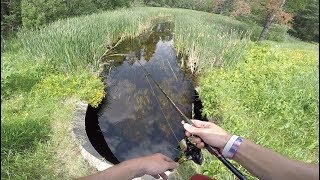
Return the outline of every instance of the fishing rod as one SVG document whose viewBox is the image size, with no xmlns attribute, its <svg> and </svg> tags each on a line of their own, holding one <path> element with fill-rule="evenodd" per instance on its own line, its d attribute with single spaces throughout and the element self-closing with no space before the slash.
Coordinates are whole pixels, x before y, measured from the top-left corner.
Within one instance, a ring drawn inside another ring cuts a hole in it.
<svg viewBox="0 0 320 180">
<path fill-rule="evenodd" d="M 216 156 L 229 170 L 241 180 L 246 180 L 247 178 L 237 169 L 220 153 L 218 148 L 213 147 L 210 145 L 206 143 L 205 142 L 205 146 L 208 151 L 212 154 Z M 148 78 L 148 75 L 150 78 L 156 85 L 169 101 L 175 108 L 177 111 L 183 118 L 186 122 L 193 126 L 195 126 L 195 124 L 181 111 L 173 101 L 164 91 L 160 86 L 153 78 L 151 75 L 139 61 L 139 60 L 137 61 L 143 70 L 146 77 Z"/>
</svg>

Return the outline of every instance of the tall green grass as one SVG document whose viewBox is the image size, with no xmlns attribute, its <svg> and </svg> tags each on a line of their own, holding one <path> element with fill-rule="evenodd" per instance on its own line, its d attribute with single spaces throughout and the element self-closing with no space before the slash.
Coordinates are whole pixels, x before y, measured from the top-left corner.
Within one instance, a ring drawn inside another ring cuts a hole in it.
<svg viewBox="0 0 320 180">
<path fill-rule="evenodd" d="M 71 18 L 64 20 L 57 21 L 45 27 L 40 30 L 21 32 L 18 33 L 19 45 L 22 51 L 32 57 L 44 57 L 48 63 L 58 68 L 62 68 L 65 73 L 79 68 L 92 68 L 94 71 L 98 65 L 98 61 L 100 57 L 106 49 L 107 45 L 111 45 L 122 36 L 135 36 L 141 33 L 143 26 L 148 25 L 150 20 L 148 12 L 127 10 L 122 10 L 105 13 L 95 14 L 78 18 Z"/>
<path fill-rule="evenodd" d="M 201 59 L 209 64 L 216 61 L 222 63 L 223 59 L 233 61 L 232 52 L 224 52 L 228 49 L 236 49 L 239 45 L 246 44 L 238 39 L 246 36 L 250 29 L 244 23 L 225 17 L 208 13 L 178 9 L 152 8 L 137 8 L 135 9 L 126 9 L 104 13 L 90 15 L 79 18 L 71 18 L 64 20 L 57 21 L 39 30 L 33 30 L 21 31 L 17 34 L 16 45 L 24 53 L 29 57 L 42 57 L 49 64 L 65 72 L 72 70 L 91 67 L 94 71 L 98 66 L 98 60 L 105 50 L 107 45 L 111 45 L 117 41 L 121 36 L 130 37 L 136 36 L 146 29 L 150 28 L 153 18 L 162 14 L 174 16 L 175 26 L 175 35 L 176 47 L 192 57 L 196 57 Z M 211 57 L 214 53 L 216 57 Z"/>
<path fill-rule="evenodd" d="M 188 55 L 188 59 L 186 61 L 186 66 L 191 69 L 192 72 L 197 74 L 210 67 L 219 67 L 234 64 L 240 57 L 249 40 L 250 31 L 246 29 L 245 25 L 237 21 L 216 15 L 199 13 L 200 12 L 194 12 L 191 17 L 184 14 L 176 14 L 175 23 L 175 46 L 178 52 L 182 52 Z"/>
</svg>

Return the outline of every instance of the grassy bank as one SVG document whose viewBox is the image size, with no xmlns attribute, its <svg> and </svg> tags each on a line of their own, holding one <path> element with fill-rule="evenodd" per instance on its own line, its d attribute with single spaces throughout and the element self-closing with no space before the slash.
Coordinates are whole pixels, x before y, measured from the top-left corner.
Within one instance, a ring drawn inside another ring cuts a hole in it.
<svg viewBox="0 0 320 180">
<path fill-rule="evenodd" d="M 70 123 L 75 100 L 82 100 L 96 106 L 103 97 L 103 85 L 101 80 L 97 75 L 99 71 L 100 58 L 108 46 L 126 37 L 134 37 L 151 28 L 156 19 L 175 21 L 175 49 L 185 54 L 185 66 L 200 75 L 201 96 L 205 106 L 205 112 L 209 115 L 219 115 L 221 119 L 221 125 L 231 132 L 242 135 L 266 146 L 282 151 L 282 145 L 288 141 L 283 139 L 267 141 L 273 134 L 278 137 L 284 135 L 289 136 L 291 131 L 301 123 L 303 128 L 297 132 L 297 136 L 302 134 L 306 127 L 316 125 L 315 113 L 319 111 L 314 107 L 315 92 L 319 91 L 312 88 L 319 77 L 314 77 L 314 65 L 317 60 L 312 54 L 318 46 L 313 46 L 300 53 L 308 55 L 296 61 L 310 62 L 306 65 L 289 61 L 291 56 L 290 49 L 293 43 L 280 45 L 272 41 L 268 42 L 273 47 L 260 47 L 251 46 L 249 38 L 252 30 L 245 24 L 226 17 L 202 12 L 179 9 L 151 8 L 135 8 L 107 12 L 63 20 L 55 22 L 39 30 L 20 31 L 17 36 L 5 44 L 1 59 L 1 113 L 1 146 L 2 163 L 1 174 L 2 179 L 58 179 L 73 178 L 94 172 L 81 158 L 75 145 L 70 143 L 69 135 L 67 128 Z M 316 133 L 311 133 L 309 137 L 303 136 L 305 142 L 310 148 L 306 152 L 302 144 L 294 145 L 295 150 L 290 149 L 283 152 L 291 157 L 307 161 L 315 162 L 314 157 L 318 155 L 310 152 L 317 149 L 318 145 L 315 141 Z M 202 168 L 191 165 L 181 167 L 180 176 L 185 176 L 195 171 L 204 172 L 210 175 L 230 176 L 229 172 L 216 163 L 211 166 L 208 157 L 207 162 Z M 269 107 L 268 112 L 279 111 L 271 117 L 263 115 L 264 110 L 252 109 L 258 102 L 264 105 L 267 100 L 275 104 L 279 98 L 288 101 L 290 109 L 286 109 L 281 105 L 280 110 L 273 106 Z M 269 129 L 261 128 L 259 139 L 252 136 L 256 130 L 253 126 L 249 128 L 250 123 L 258 124 L 258 117 L 270 124 Z M 268 62 L 275 57 L 272 68 L 282 68 L 283 63 L 289 63 L 287 69 L 282 69 L 289 74 L 269 74 Z M 266 90 L 261 93 L 264 84 L 275 86 L 284 82 L 288 82 L 279 89 Z M 300 100 L 306 100 L 308 111 L 300 114 Z M 300 82 L 306 83 L 310 82 L 310 86 L 300 94 L 296 95 L 294 90 L 301 92 Z M 257 79 L 259 83 L 248 86 L 264 73 L 272 78 Z M 237 80 L 234 74 L 239 69 L 245 74 Z M 251 50 L 260 52 L 260 48 L 264 49 L 258 57 L 250 54 Z M 303 159 L 299 154 L 307 153 L 311 159 Z M 240 101 L 243 105 L 233 109 Z M 247 65 L 245 59 L 249 59 L 251 64 Z M 266 68 L 259 71 L 261 64 Z M 281 95 L 268 94 L 269 91 Z M 303 68 L 303 72 L 297 74 L 293 72 L 299 72 Z M 297 114 L 301 119 L 293 118 Z M 282 126 L 285 131 L 278 131 Z M 246 87 L 254 88 L 247 91 Z M 262 100 L 259 93 L 264 95 Z M 289 128 L 285 126 L 288 122 Z M 282 51 L 287 52 L 282 55 Z"/>
<path fill-rule="evenodd" d="M 318 140 L 319 134 L 319 113 L 319 95 L 318 50 L 319 46 L 305 43 L 299 43 L 295 45 L 284 43 L 265 42 L 261 44 L 253 44 L 249 46 L 242 60 L 234 67 L 230 68 L 216 69 L 200 78 L 200 96 L 204 104 L 204 113 L 209 116 L 213 116 L 218 117 L 219 124 L 228 131 L 241 136 L 293 159 L 311 163 L 319 163 L 319 144 Z M 210 165 L 202 167 L 201 171 L 218 178 L 222 178 L 216 168 L 219 163 L 211 161 Z M 299 47 L 304 44 L 304 48 Z"/>
</svg>

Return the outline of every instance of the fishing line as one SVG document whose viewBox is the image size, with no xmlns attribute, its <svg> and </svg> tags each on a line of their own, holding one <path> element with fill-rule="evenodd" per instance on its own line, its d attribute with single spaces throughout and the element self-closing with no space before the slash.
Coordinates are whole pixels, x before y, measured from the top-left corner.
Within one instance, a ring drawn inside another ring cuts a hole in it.
<svg viewBox="0 0 320 180">
<path fill-rule="evenodd" d="M 172 128 L 172 127 L 169 122 L 164 112 L 163 111 L 163 110 L 159 101 L 151 84 L 147 76 L 146 77 L 147 81 L 149 85 L 156 100 L 165 119 L 168 125 L 176 140 L 179 145 L 179 141 Z M 135 72 L 136 72 L 133 67 L 132 68 L 129 64 L 130 69 L 134 71 Z M 141 64 L 139 61 L 139 60 L 136 61 L 140 64 Z"/>
<path fill-rule="evenodd" d="M 163 111 L 163 110 L 159 101 L 155 93 L 154 89 L 153 89 L 151 84 L 147 76 L 146 77 L 146 78 L 150 87 L 157 102 L 164 117 L 166 121 L 169 126 L 170 129 L 174 136 L 177 141 L 178 145 L 179 143 L 179 141 L 174 132 L 165 114 Z"/>
<path fill-rule="evenodd" d="M 205 143 L 205 146 L 208 151 L 212 154 L 216 156 L 229 170 L 241 180 L 246 180 L 246 177 L 237 169 L 220 153 L 218 148 L 212 146 Z M 181 111 L 173 101 L 164 91 L 160 86 L 152 77 L 148 72 L 142 65 L 139 61 L 138 62 L 146 75 L 146 76 L 150 76 L 150 78 L 157 86 L 160 90 L 170 102 L 175 108 L 183 118 L 186 122 L 193 126 L 195 126 L 195 124 Z"/>
<path fill-rule="evenodd" d="M 175 73 L 172 68 L 170 63 L 168 59 L 166 59 L 172 72 L 178 82 L 178 79 Z"/>
<path fill-rule="evenodd" d="M 164 112 L 163 111 L 163 110 L 159 101 L 151 84 L 147 76 L 146 78 L 148 83 L 152 91 L 152 93 L 154 96 L 157 102 L 164 117 L 168 125 L 176 140 L 179 145 L 179 141 L 177 137 L 172 128 L 172 127 L 169 122 Z M 172 148 L 180 153 L 182 152 L 179 150 L 171 144 L 169 144 Z M 133 67 L 130 66 L 131 69 L 135 72 L 136 72 Z M 139 61 L 138 59 L 137 61 Z"/>
</svg>

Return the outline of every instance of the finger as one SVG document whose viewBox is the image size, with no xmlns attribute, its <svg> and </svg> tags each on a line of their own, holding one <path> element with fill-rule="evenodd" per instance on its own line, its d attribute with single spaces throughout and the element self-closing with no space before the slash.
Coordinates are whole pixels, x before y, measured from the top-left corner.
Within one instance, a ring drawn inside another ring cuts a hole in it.
<svg viewBox="0 0 320 180">
<path fill-rule="evenodd" d="M 203 142 L 199 142 L 201 143 L 196 144 L 197 147 L 201 149 L 204 148 L 205 144 Z"/>
<path fill-rule="evenodd" d="M 158 175 L 152 175 L 155 179 L 159 179 L 161 177 Z"/>
<path fill-rule="evenodd" d="M 208 122 L 194 119 L 192 120 L 191 120 L 194 124 L 196 127 L 201 128 L 205 128 L 210 127 L 211 122 Z"/>
<path fill-rule="evenodd" d="M 187 123 L 186 122 L 183 126 L 185 130 L 186 130 L 192 134 L 198 135 L 200 131 L 201 133 L 202 129 L 200 128 L 195 127 Z"/>
<path fill-rule="evenodd" d="M 187 131 L 186 130 L 185 135 L 188 137 L 192 136 L 191 135 L 191 133 Z"/>
<path fill-rule="evenodd" d="M 197 144 L 203 141 L 198 137 L 192 137 L 192 142 Z"/>
<path fill-rule="evenodd" d="M 158 174 L 165 180 L 169 179 L 168 178 L 168 176 L 164 173 L 160 173 L 162 174 Z"/>
<path fill-rule="evenodd" d="M 186 122 L 183 120 L 182 119 L 181 124 L 184 124 Z"/>
</svg>

